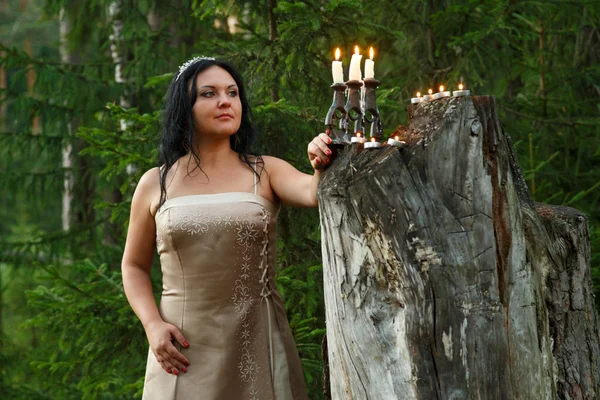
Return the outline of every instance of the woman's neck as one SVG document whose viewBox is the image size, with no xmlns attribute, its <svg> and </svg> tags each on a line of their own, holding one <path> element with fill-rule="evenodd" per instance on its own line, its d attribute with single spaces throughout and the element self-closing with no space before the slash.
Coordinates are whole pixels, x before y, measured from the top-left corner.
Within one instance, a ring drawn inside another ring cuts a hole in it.
<svg viewBox="0 0 600 400">
<path fill-rule="evenodd" d="M 196 150 L 196 153 L 200 160 L 200 165 L 202 169 L 217 169 L 223 166 L 231 166 L 232 159 L 238 159 L 238 155 L 232 148 L 231 150 L 229 139 L 226 140 L 205 142 L 199 144 Z M 191 151 L 187 156 L 191 160 L 193 157 Z"/>
</svg>

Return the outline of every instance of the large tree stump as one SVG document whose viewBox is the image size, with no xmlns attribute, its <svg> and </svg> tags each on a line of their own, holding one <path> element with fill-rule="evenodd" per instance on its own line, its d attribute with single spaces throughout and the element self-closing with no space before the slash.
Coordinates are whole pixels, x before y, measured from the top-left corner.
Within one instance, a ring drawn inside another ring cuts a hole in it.
<svg viewBox="0 0 600 400">
<path fill-rule="evenodd" d="M 499 123 L 493 97 L 446 98 L 409 107 L 410 126 L 399 131 L 408 147 L 365 150 L 357 145 L 346 147 L 323 175 L 318 194 L 322 229 L 328 358 L 332 399 L 595 399 L 600 397 L 600 330 L 592 296 L 587 218 L 575 209 L 533 204 L 510 142 Z"/>
</svg>

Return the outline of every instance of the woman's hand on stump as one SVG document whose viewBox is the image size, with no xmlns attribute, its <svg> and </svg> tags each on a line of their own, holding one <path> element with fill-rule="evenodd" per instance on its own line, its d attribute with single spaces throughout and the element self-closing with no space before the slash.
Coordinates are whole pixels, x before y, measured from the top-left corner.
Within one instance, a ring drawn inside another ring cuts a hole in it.
<svg viewBox="0 0 600 400">
<path fill-rule="evenodd" d="M 321 133 L 311 141 L 308 145 L 307 149 L 309 160 L 314 170 L 321 170 L 325 168 L 331 161 L 332 152 L 327 145 L 332 143 L 332 139 L 325 133 Z"/>
<path fill-rule="evenodd" d="M 178 351 L 173 342 L 176 341 L 185 348 L 190 347 L 183 335 L 176 326 L 163 321 L 159 321 L 148 325 L 146 331 L 150 347 L 159 363 L 168 373 L 172 373 L 178 375 L 180 371 L 187 372 L 187 367 L 190 363 L 186 357 Z"/>
</svg>

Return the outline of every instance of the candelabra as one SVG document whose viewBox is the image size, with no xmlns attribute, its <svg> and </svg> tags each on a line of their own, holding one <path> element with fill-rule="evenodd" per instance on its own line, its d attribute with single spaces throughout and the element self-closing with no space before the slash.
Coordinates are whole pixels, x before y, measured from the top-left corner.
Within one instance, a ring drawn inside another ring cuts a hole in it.
<svg viewBox="0 0 600 400">
<path fill-rule="evenodd" d="M 370 140 L 377 142 L 378 146 L 371 145 L 367 147 L 380 147 L 380 143 L 383 138 L 383 131 L 381 119 L 376 100 L 376 90 L 380 84 L 378 80 L 368 77 L 364 82 L 364 98 L 361 103 L 361 90 L 363 82 L 358 80 L 351 80 L 345 83 L 335 83 L 330 87 L 334 90 L 333 101 L 324 120 L 328 134 L 332 140 L 330 146 L 334 152 L 353 142 L 358 143 L 364 142 L 365 126 L 370 123 Z M 344 94 L 347 94 L 346 103 L 344 107 Z"/>
</svg>

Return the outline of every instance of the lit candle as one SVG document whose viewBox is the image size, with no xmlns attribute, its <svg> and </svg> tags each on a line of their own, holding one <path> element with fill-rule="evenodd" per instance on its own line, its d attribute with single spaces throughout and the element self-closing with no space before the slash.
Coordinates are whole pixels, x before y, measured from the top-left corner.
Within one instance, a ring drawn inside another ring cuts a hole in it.
<svg viewBox="0 0 600 400">
<path fill-rule="evenodd" d="M 365 143 L 366 139 L 362 136 L 361 132 L 357 132 L 356 135 L 351 138 L 351 143 Z"/>
<path fill-rule="evenodd" d="M 381 147 L 382 144 L 380 142 L 376 141 L 375 137 L 371 137 L 371 139 L 370 141 L 365 143 L 364 146 L 364 148 L 377 148 Z"/>
<path fill-rule="evenodd" d="M 404 141 L 400 141 L 398 135 L 397 135 L 393 138 L 389 138 L 387 143 L 390 145 L 397 147 L 402 147 L 406 144 Z"/>
<path fill-rule="evenodd" d="M 359 54 L 359 50 L 358 46 L 355 46 L 355 54 L 353 54 L 351 59 L 349 71 L 349 80 L 361 81 L 361 73 L 360 64 L 362 57 L 363 56 Z"/>
<path fill-rule="evenodd" d="M 424 100 L 420 92 L 417 92 L 416 96 L 418 97 L 412 98 L 411 99 L 411 103 L 413 104 L 422 102 Z"/>
<path fill-rule="evenodd" d="M 439 92 L 433 95 L 433 99 L 437 99 L 445 97 L 450 97 L 452 92 L 443 90 L 445 89 L 443 85 L 439 87 Z"/>
<path fill-rule="evenodd" d="M 434 90 L 430 89 L 428 90 L 428 94 L 423 96 L 423 100 L 432 100 L 434 98 L 433 95 L 433 91 Z"/>
<path fill-rule="evenodd" d="M 455 91 L 453 91 L 453 96 L 456 97 L 465 96 L 469 96 L 470 94 L 470 90 L 463 90 L 464 87 L 462 83 L 458 85 L 459 90 Z"/>
<path fill-rule="evenodd" d="M 336 47 L 335 54 L 335 61 L 332 62 L 332 69 L 333 83 L 344 83 L 342 61 L 339 61 L 340 55 L 340 49 Z"/>
<path fill-rule="evenodd" d="M 372 47 L 370 49 L 370 59 L 366 59 L 365 62 L 365 79 L 374 79 L 374 63 L 373 59 L 374 55 L 374 51 Z"/>
</svg>

